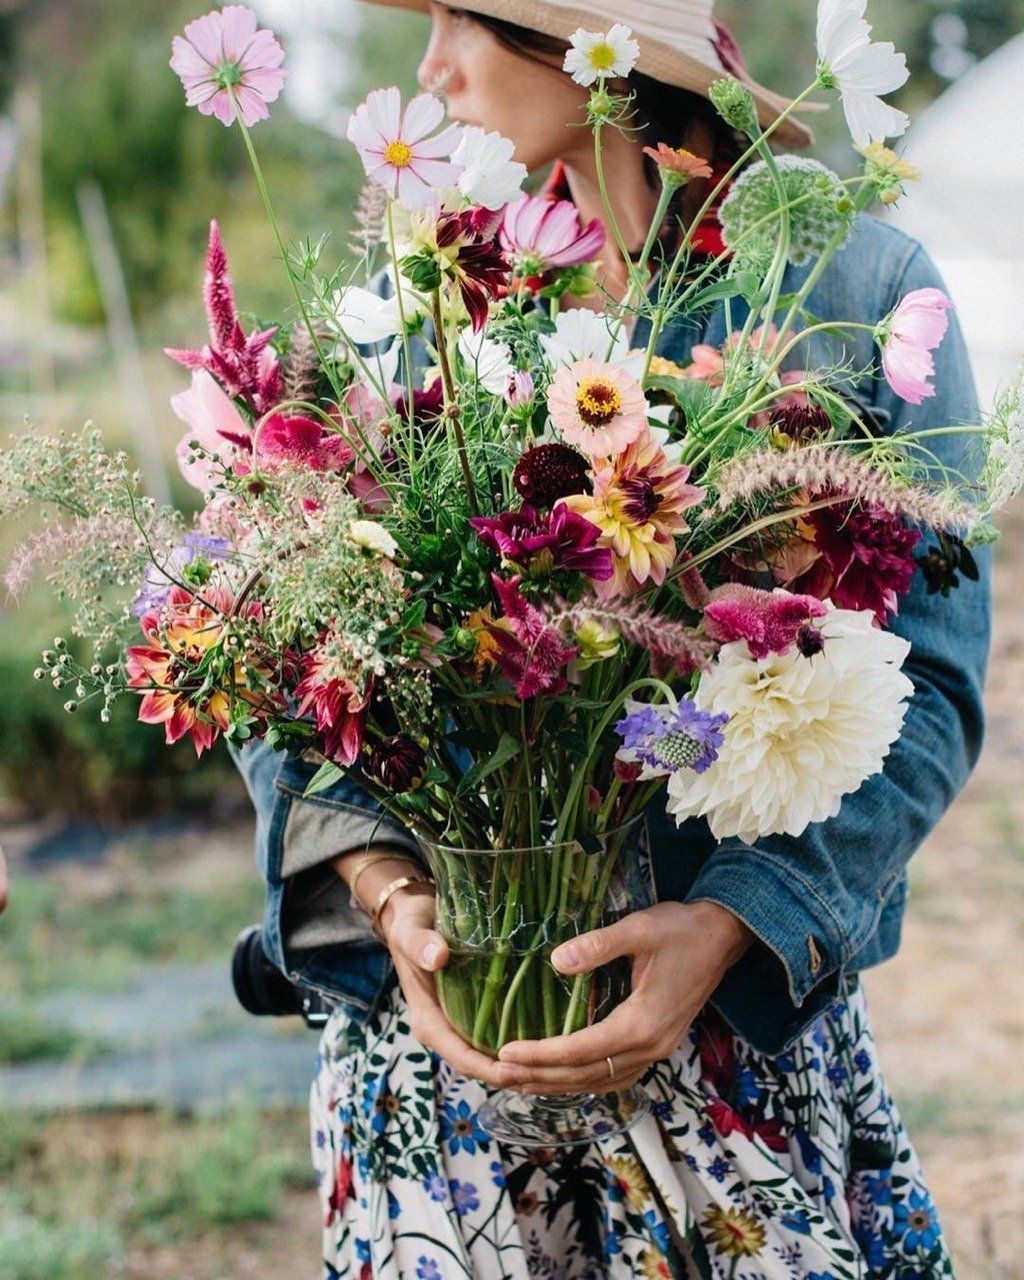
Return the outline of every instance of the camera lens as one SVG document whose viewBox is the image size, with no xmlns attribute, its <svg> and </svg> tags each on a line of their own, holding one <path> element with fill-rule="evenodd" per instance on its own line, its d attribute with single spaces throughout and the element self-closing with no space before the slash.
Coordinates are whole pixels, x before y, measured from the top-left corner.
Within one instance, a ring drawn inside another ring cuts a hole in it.
<svg viewBox="0 0 1024 1280">
<path fill-rule="evenodd" d="M 231 966 L 233 987 L 240 1004 L 251 1014 L 257 1016 L 283 1016 L 300 1014 L 303 1010 L 301 993 L 267 957 L 262 947 L 260 926 L 252 925 L 242 931 L 235 943 Z"/>
</svg>

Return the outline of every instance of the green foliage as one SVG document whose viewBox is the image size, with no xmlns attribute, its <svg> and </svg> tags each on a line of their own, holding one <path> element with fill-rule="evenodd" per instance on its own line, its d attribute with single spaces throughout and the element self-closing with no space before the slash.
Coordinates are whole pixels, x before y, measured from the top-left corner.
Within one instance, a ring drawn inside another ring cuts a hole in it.
<svg viewBox="0 0 1024 1280">
<path fill-rule="evenodd" d="M 66 1026 L 48 1023 L 41 1018 L 29 1007 L 18 1006 L 11 1008 L 0 1008 L 0 1064 L 10 1065 L 43 1060 L 52 1061 L 83 1060 L 97 1057 L 109 1052 L 109 1046 L 98 1038 L 81 1035 Z"/>
<path fill-rule="evenodd" d="M 24 876 L 5 914 L 0 940 L 0 994 L 27 996 L 52 989 L 90 989 L 121 985 L 139 972 L 140 965 L 171 961 L 195 962 L 224 956 L 225 942 L 261 913 L 263 887 L 254 876 L 243 887 L 231 886 L 216 892 L 199 893 L 181 888 L 150 887 L 121 889 L 100 900 L 84 901 L 69 895 L 56 881 Z M 0 1045 L 6 1035 L 0 1022 Z"/>
<path fill-rule="evenodd" d="M 56 1226 L 43 1223 L 31 1217 L 14 1216 L 6 1222 L 0 1217 L 0 1280 L 94 1280 L 101 1274 L 112 1275 L 122 1253 L 122 1238 L 112 1223 L 101 1221 L 84 1221 Z"/>
<path fill-rule="evenodd" d="M 257 1108 L 241 1103 L 225 1115 L 208 1116 L 196 1123 L 190 1141 L 181 1147 L 172 1160 L 160 1166 L 148 1166 L 134 1209 L 135 1216 L 145 1222 L 155 1220 L 175 1226 L 212 1227 L 235 1223 L 271 1220 L 275 1215 L 283 1193 L 288 1186 L 309 1187 L 312 1178 L 307 1161 L 267 1143 Z"/>
</svg>

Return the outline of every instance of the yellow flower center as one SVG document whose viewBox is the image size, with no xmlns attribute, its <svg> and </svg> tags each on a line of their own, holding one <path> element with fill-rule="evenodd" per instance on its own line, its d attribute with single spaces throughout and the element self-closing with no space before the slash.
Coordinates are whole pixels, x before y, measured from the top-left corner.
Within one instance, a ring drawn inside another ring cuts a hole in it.
<svg viewBox="0 0 1024 1280">
<path fill-rule="evenodd" d="M 397 168 L 407 167 L 411 163 L 412 155 L 412 148 L 406 143 L 400 140 L 388 143 L 384 148 L 383 155 L 385 162 Z"/>
<path fill-rule="evenodd" d="M 594 46 L 589 55 L 591 64 L 594 69 L 600 71 L 606 71 L 614 65 L 616 58 L 616 51 L 609 43 L 603 42 Z"/>
<path fill-rule="evenodd" d="M 610 379 L 600 377 L 586 378 L 578 384 L 576 399 L 576 407 L 582 421 L 589 427 L 596 428 L 606 426 L 619 414 L 622 408 L 622 398 L 620 390 Z"/>
</svg>

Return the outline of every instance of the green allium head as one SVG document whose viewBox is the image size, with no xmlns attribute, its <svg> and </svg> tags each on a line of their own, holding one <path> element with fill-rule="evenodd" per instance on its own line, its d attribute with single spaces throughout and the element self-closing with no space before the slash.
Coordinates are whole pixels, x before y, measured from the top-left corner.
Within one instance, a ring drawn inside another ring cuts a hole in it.
<svg viewBox="0 0 1024 1280">
<path fill-rule="evenodd" d="M 812 159 L 783 154 L 775 162 L 781 181 L 784 201 L 789 207 L 790 238 L 789 261 L 798 266 L 818 257 L 837 233 L 848 235 L 853 223 L 854 210 L 840 179 L 827 167 Z M 720 210 L 723 239 L 740 264 L 763 269 L 779 241 L 782 223 L 780 194 L 768 165 L 763 160 L 751 166 L 736 179 Z"/>
<path fill-rule="evenodd" d="M 732 127 L 751 137 L 759 136 L 760 130 L 756 107 L 750 91 L 737 80 L 731 77 L 726 77 L 712 83 L 708 91 L 708 96 L 720 116 Z"/>
</svg>

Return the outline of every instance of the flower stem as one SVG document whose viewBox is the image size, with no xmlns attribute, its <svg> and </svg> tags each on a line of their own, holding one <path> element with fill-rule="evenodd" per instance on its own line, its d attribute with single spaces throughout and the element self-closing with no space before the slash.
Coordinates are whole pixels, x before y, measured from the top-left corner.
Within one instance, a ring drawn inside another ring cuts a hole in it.
<svg viewBox="0 0 1024 1280">
<path fill-rule="evenodd" d="M 468 501 L 474 515 L 480 515 L 480 510 L 471 469 L 457 401 L 457 395 L 443 323 L 440 293 L 438 288 L 432 295 L 432 311 L 437 341 L 437 349 L 442 375 L 442 382 L 445 400 L 445 419 L 451 426 L 455 438 L 460 463 L 466 485 Z"/>
</svg>

